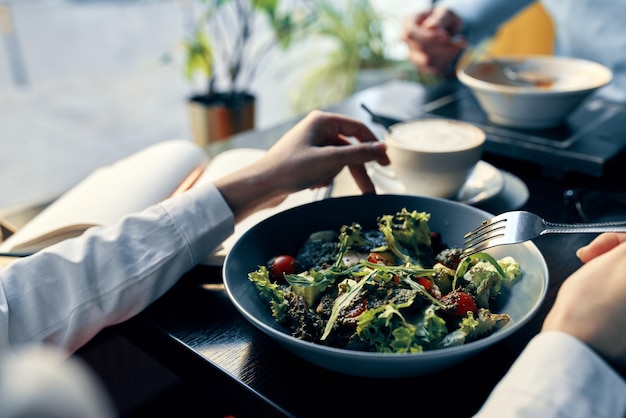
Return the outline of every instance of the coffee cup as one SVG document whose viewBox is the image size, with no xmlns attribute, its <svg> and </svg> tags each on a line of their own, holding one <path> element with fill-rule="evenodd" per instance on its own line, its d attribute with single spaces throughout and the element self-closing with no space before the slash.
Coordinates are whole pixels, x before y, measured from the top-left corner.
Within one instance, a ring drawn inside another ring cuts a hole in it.
<svg viewBox="0 0 626 418">
<path fill-rule="evenodd" d="M 481 158 L 486 135 L 480 128 L 467 123 L 446 119 L 420 119 L 392 125 L 386 135 L 387 153 L 391 163 L 389 167 L 398 181 L 402 184 L 407 194 L 445 198 L 454 198 L 459 192 Z"/>
</svg>

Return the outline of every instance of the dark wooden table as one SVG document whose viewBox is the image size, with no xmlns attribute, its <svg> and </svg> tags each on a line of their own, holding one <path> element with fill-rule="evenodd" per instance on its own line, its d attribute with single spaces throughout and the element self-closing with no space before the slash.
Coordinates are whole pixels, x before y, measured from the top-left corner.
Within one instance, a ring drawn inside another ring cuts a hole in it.
<svg viewBox="0 0 626 418">
<path fill-rule="evenodd" d="M 227 406 L 235 417 L 287 416 L 319 418 L 323 416 L 358 417 L 378 415 L 397 416 L 406 413 L 418 415 L 434 408 L 447 416 L 466 417 L 476 412 L 489 393 L 530 339 L 538 332 L 563 280 L 580 265 L 574 254 L 575 250 L 592 239 L 591 235 L 557 235 L 538 238 L 534 241 L 548 262 L 550 278 L 548 295 L 539 313 L 515 335 L 451 370 L 419 377 L 398 379 L 381 379 L 359 378 L 340 374 L 314 366 L 293 355 L 246 321 L 232 305 L 223 287 L 220 267 L 200 266 L 187 274 L 173 289 L 138 316 L 121 326 L 124 336 L 205 395 L 207 407 L 213 403 Z M 569 221 L 576 220 L 562 197 L 567 188 L 604 183 L 621 183 L 624 174 L 600 179 L 574 175 L 558 179 L 546 177 L 544 170 L 527 162 L 521 163 L 512 159 L 486 154 L 483 159 L 498 167 L 514 174 L 524 181 L 529 190 L 529 199 L 522 207 L 552 221 Z M 405 118 L 412 118 L 421 104 L 429 102 L 436 93 L 411 83 L 395 82 L 362 92 L 330 110 L 356 117 L 369 123 L 369 118 L 359 106 L 363 102 L 383 113 Z M 293 124 L 288 123 L 266 131 L 244 133 L 219 146 L 223 148 L 246 146 L 267 148 Z"/>
</svg>

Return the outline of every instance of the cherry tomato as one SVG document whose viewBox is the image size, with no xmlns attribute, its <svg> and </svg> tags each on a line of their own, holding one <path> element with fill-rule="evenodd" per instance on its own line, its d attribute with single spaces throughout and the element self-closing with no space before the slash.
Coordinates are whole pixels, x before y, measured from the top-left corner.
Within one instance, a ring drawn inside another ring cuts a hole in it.
<svg viewBox="0 0 626 418">
<path fill-rule="evenodd" d="M 432 296 L 437 299 L 441 299 L 442 295 L 441 296 L 441 291 L 437 285 L 430 279 L 426 277 L 416 277 L 418 278 L 413 278 L 414 281 L 423 286 L 428 293 Z"/>
<path fill-rule="evenodd" d="M 355 318 L 357 317 L 366 310 L 367 310 L 367 300 L 365 299 L 360 299 L 356 305 L 349 311 L 346 313 L 346 317 L 349 318 Z"/>
<path fill-rule="evenodd" d="M 298 273 L 299 266 L 296 259 L 289 255 L 278 255 L 270 260 L 267 265 L 270 275 L 275 281 L 280 281 L 284 280 L 284 275 L 289 274 L 294 274 Z"/>
<path fill-rule="evenodd" d="M 387 265 L 393 265 L 394 261 L 394 256 L 390 253 L 383 253 L 371 252 L 368 256 L 368 261 L 372 263 L 381 263 Z"/>
<path fill-rule="evenodd" d="M 414 280 L 419 284 L 421 285 L 427 290 L 425 291 L 429 291 L 432 286 L 432 282 L 428 279 L 424 277 L 418 277 Z"/>
<path fill-rule="evenodd" d="M 452 291 L 446 295 L 442 298 L 442 302 L 450 306 L 450 308 L 447 313 L 454 316 L 464 316 L 470 311 L 475 314 L 478 312 L 476 304 L 472 296 L 464 292 L 456 291 Z"/>
</svg>

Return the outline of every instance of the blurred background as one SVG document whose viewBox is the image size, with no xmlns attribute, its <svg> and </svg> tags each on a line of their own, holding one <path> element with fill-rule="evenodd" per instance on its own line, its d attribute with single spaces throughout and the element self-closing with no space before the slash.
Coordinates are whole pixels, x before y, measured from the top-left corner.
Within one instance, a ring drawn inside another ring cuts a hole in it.
<svg viewBox="0 0 626 418">
<path fill-rule="evenodd" d="M 191 137 L 186 101 L 199 85 L 186 77 L 183 41 L 187 40 L 208 2 L 201 0 L 0 0 L 0 184 L 0 211 L 47 201 L 67 190 L 96 168 L 110 163 L 159 141 Z M 351 66 L 340 61 L 347 54 L 333 50 L 333 43 L 349 42 L 345 39 L 325 39 L 309 33 L 286 49 L 275 48 L 267 58 L 263 52 L 257 56 L 262 60 L 248 86 L 256 97 L 255 128 L 262 129 L 294 118 L 313 108 L 328 105 L 355 90 L 392 78 L 416 76 L 406 66 L 402 66 L 405 50 L 399 39 L 402 17 L 429 4 L 429 0 L 370 0 L 369 4 L 379 20 L 364 23 L 379 31 L 383 44 L 360 45 L 360 55 L 380 47 L 385 60 L 401 64 L 394 71 L 364 77 L 366 62 L 358 64 L 359 80 L 334 97 L 314 96 L 324 90 L 312 84 L 315 77 L 335 78 L 338 70 Z M 260 19 L 250 42 L 260 44 L 271 31 Z M 346 15 L 351 15 L 356 0 L 338 0 L 331 2 L 303 2 L 344 7 Z M 508 48 L 535 41 L 532 36 L 522 38 L 511 35 L 504 43 Z M 280 3 L 288 10 L 299 2 L 290 0 Z M 535 14 L 527 20 L 536 24 L 542 17 Z M 539 39 L 545 39 L 545 33 L 534 32 Z M 356 34 L 358 30 L 358 21 L 352 29 Z M 350 45 L 340 44 L 344 52 Z M 318 16 L 316 22 L 325 21 Z"/>
<path fill-rule="evenodd" d="M 46 200 L 62 193 L 95 168 L 109 163 L 158 141 L 190 137 L 185 101 L 192 89 L 184 75 L 182 62 L 174 61 L 187 29 L 192 0 L 4 0 L 0 4 L 0 173 L 0 210 Z M 264 128 L 296 116 L 297 112 L 287 96 L 297 81 L 297 74 L 315 48 L 295 48 L 280 52 L 280 59 L 268 60 L 268 66 L 259 69 L 251 86 L 257 97 L 256 128 Z M 404 1 L 378 1 L 396 15 L 402 14 Z M 396 37 L 399 29 L 391 22 L 389 39 Z"/>
</svg>

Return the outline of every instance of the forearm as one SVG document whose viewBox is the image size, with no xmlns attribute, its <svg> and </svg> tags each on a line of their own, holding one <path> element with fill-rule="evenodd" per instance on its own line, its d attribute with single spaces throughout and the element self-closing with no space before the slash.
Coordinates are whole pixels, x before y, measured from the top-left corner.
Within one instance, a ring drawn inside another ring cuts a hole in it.
<svg viewBox="0 0 626 418">
<path fill-rule="evenodd" d="M 492 393 L 490 397 L 476 417 L 512 416 L 519 417 L 594 417 L 598 418 L 623 417 L 626 412 L 626 382 L 605 362 L 599 356 L 583 343 L 566 334 L 558 332 L 543 332 L 533 339 Z"/>
<path fill-rule="evenodd" d="M 269 170 L 263 170 L 262 163 L 257 162 L 243 170 L 240 170 L 215 181 L 215 184 L 224 199 L 233 212 L 236 222 L 241 221 L 255 211 L 268 206 L 272 206 L 280 202 L 289 193 L 286 189 L 282 191 L 279 177 L 273 176 Z"/>
<path fill-rule="evenodd" d="M 128 217 L 112 227 L 90 229 L 81 237 L 66 241 L 25 259 L 14 262 L 0 271 L 0 350 L 47 343 L 61 347 L 70 352 L 74 351 L 105 327 L 126 320 L 139 312 L 169 289 L 185 272 L 201 261 L 231 233 L 233 228 L 232 214 L 216 189 L 212 187 L 201 190 L 193 190 L 149 209 L 139 215 Z"/>
</svg>

